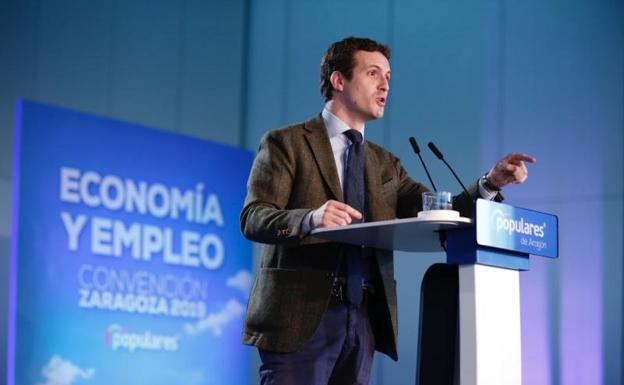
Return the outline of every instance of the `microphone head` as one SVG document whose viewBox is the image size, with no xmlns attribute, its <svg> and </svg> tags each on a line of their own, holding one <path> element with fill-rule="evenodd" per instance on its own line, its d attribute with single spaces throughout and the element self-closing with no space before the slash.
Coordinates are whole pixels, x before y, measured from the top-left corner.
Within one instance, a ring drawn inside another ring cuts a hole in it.
<svg viewBox="0 0 624 385">
<path fill-rule="evenodd" d="M 442 160 L 443 159 L 443 155 L 435 145 L 434 143 L 430 142 L 428 144 L 429 149 L 433 152 L 436 157 Z"/>
<path fill-rule="evenodd" d="M 413 149 L 413 150 L 416 154 L 420 154 L 420 149 L 414 137 L 410 137 L 409 140 L 410 143 Z"/>
</svg>

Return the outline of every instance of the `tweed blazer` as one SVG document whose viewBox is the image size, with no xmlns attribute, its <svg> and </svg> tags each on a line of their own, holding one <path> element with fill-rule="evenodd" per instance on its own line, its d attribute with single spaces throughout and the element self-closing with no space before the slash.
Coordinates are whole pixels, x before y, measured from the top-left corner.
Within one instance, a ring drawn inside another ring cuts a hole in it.
<svg viewBox="0 0 624 385">
<path fill-rule="evenodd" d="M 247 194 L 240 218 L 242 233 L 249 239 L 263 244 L 260 269 L 254 283 L 248 304 L 242 339 L 243 343 L 278 352 L 291 352 L 303 345 L 314 333 L 330 301 L 332 281 L 341 250 L 340 244 L 317 239 L 304 233 L 302 223 L 308 212 L 319 207 L 330 199 L 343 201 L 343 195 L 327 131 L 320 113 L 308 121 L 268 132 L 262 139 L 249 176 Z M 368 222 L 415 216 L 422 206 L 421 193 L 428 190 L 425 186 L 412 180 L 407 174 L 397 157 L 370 141 L 365 141 L 366 218 Z M 376 260 L 383 284 L 372 302 L 373 326 L 377 350 L 397 360 L 397 302 L 392 251 L 378 249 L 366 249 L 367 254 Z M 472 215 L 473 199 L 479 192 L 475 182 L 469 188 L 470 197 L 463 193 L 454 198 L 454 207 L 466 215 Z"/>
</svg>

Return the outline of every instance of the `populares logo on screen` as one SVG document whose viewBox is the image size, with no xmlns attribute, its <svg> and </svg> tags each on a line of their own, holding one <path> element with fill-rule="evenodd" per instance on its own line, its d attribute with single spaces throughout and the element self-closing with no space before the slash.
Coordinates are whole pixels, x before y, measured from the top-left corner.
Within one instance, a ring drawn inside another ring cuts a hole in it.
<svg viewBox="0 0 624 385">
<path fill-rule="evenodd" d="M 498 209 L 497 209 L 492 212 L 492 216 L 496 225 L 496 232 L 504 231 L 511 235 L 514 233 L 530 236 L 535 236 L 541 238 L 545 236 L 544 230 L 546 226 L 546 222 L 540 225 L 526 221 L 523 216 L 517 220 L 510 218 L 509 215 Z"/>
<path fill-rule="evenodd" d="M 131 332 L 128 328 L 123 327 L 117 324 L 110 324 L 105 330 L 105 345 L 113 351 L 124 350 L 132 352 L 139 350 L 162 351 L 178 351 L 178 337 L 161 335 L 157 335 L 148 330 L 144 332 L 138 333 Z"/>
</svg>

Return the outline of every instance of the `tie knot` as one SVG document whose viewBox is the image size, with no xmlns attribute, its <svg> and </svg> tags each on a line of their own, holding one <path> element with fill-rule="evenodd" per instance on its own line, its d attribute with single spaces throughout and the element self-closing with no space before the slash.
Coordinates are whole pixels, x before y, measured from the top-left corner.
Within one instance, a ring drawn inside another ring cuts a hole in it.
<svg viewBox="0 0 624 385">
<path fill-rule="evenodd" d="M 362 135 L 359 131 L 354 129 L 351 129 L 346 131 L 345 130 L 344 134 L 349 140 L 355 144 L 361 144 L 363 139 Z"/>
</svg>

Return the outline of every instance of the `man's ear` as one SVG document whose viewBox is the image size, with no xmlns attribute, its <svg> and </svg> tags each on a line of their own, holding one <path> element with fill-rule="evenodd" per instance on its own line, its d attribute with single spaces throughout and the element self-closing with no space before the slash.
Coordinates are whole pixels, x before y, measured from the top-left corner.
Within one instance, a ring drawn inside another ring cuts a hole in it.
<svg viewBox="0 0 624 385">
<path fill-rule="evenodd" d="M 344 89 L 344 78 L 342 74 L 338 71 L 333 71 L 330 77 L 330 81 L 334 90 L 342 92 Z"/>
</svg>

